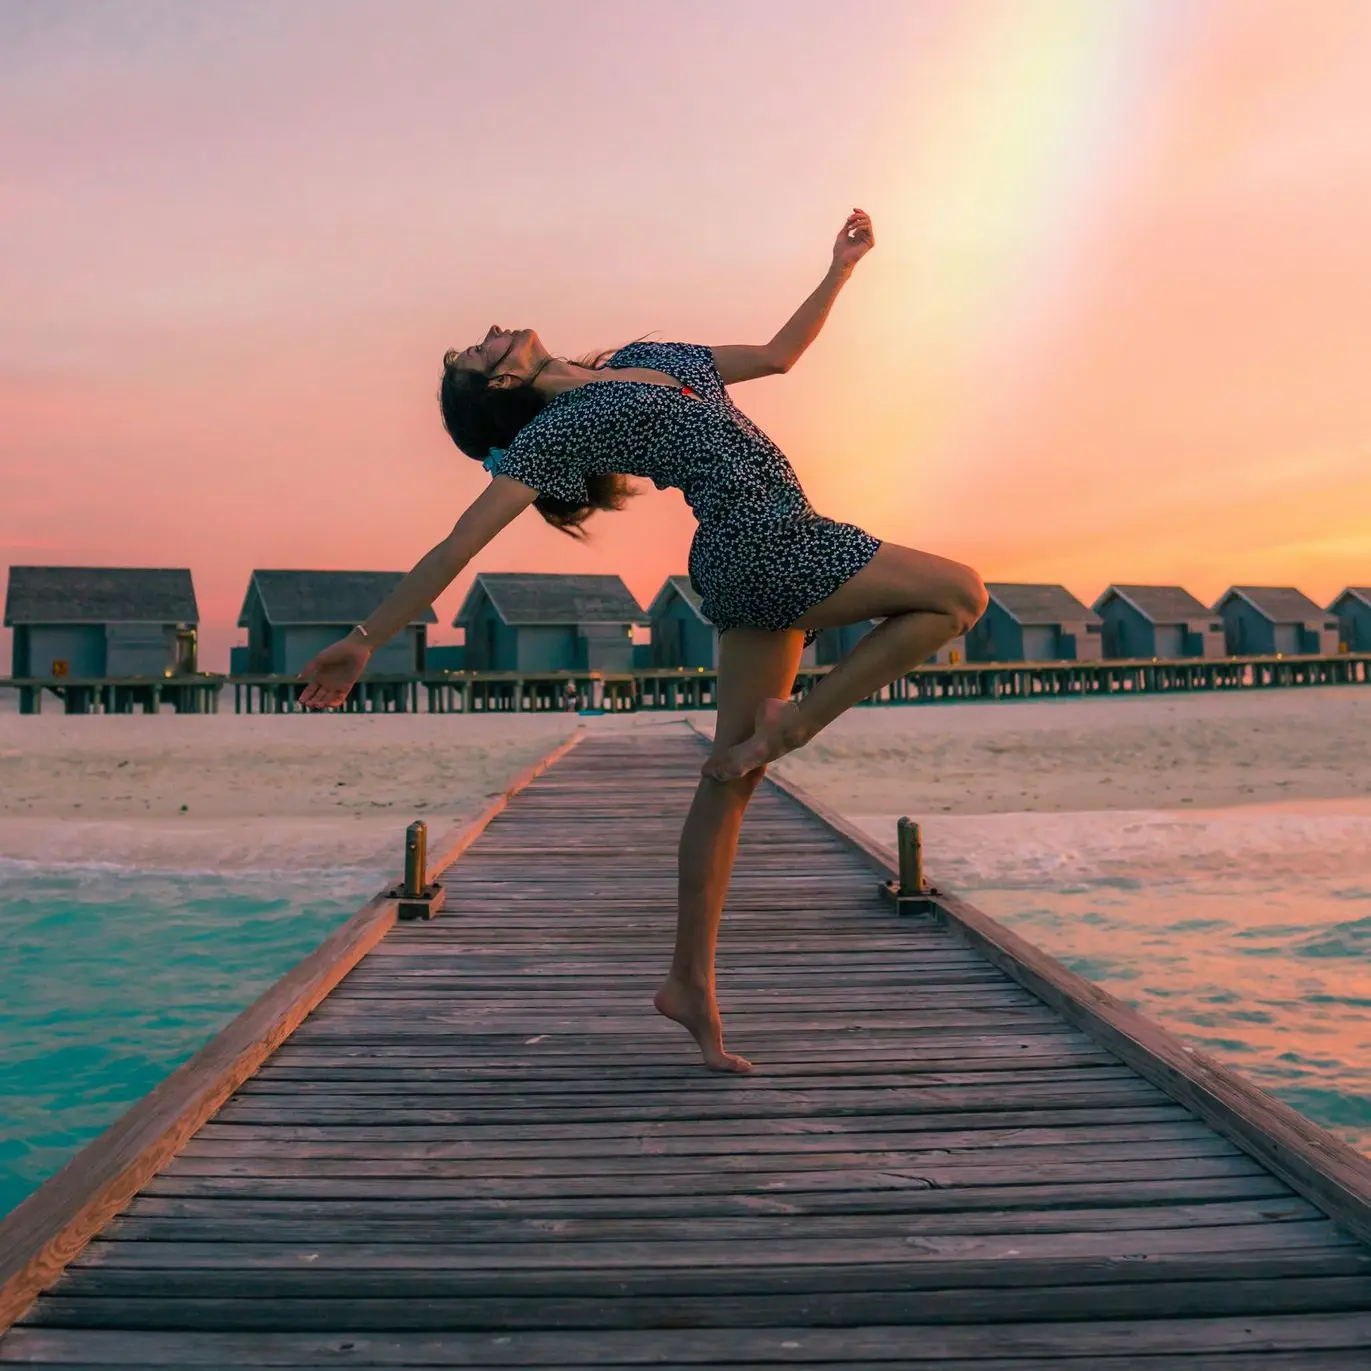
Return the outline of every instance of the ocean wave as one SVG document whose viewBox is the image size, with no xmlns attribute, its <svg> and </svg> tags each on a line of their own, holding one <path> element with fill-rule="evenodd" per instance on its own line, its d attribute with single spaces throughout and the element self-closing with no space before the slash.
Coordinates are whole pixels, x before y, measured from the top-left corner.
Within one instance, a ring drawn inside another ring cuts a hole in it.
<svg viewBox="0 0 1371 1371">
<path fill-rule="evenodd" d="M 172 878 L 230 882 L 240 880 L 272 879 L 293 882 L 333 878 L 341 874 L 374 877 L 381 881 L 397 875 L 388 864 L 374 862 L 338 863 L 307 867 L 239 866 L 230 867 L 155 865 L 144 863 L 126 863 L 98 860 L 65 861 L 8 857 L 0 856 L 0 894 L 6 878 L 49 878 L 126 876 L 130 878 Z"/>
<path fill-rule="evenodd" d="M 1292 950 L 1293 955 L 1308 958 L 1362 958 L 1371 952 L 1371 915 L 1365 918 L 1336 924 L 1316 935 L 1308 937 Z"/>
</svg>

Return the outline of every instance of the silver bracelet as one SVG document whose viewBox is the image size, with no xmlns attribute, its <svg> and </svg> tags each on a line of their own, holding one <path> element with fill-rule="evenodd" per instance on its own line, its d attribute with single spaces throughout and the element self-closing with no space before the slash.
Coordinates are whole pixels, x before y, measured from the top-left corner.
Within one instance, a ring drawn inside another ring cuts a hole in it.
<svg viewBox="0 0 1371 1371">
<path fill-rule="evenodd" d="M 370 642 L 370 636 L 366 631 L 362 624 L 358 623 L 353 628 L 351 632 L 358 634 L 364 642 Z"/>
</svg>

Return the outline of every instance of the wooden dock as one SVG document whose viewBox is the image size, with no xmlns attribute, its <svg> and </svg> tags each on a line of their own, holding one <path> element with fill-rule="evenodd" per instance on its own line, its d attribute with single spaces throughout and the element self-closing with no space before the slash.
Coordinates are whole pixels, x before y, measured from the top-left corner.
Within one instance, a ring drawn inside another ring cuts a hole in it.
<svg viewBox="0 0 1371 1371">
<path fill-rule="evenodd" d="M 751 1078 L 705 1075 L 683 1033 L 648 1007 L 672 943 L 677 835 L 704 753 L 698 737 L 672 726 L 582 741 L 433 856 L 447 899 L 436 921 L 400 923 L 380 896 L 0 1226 L 0 1364 L 57 1367 L 780 1367 L 989 1371 L 1367 1371 L 1371 1355 L 1371 1162 L 954 898 L 911 898 L 899 915 L 877 886 L 891 872 L 887 856 L 789 788 L 763 785 L 748 816 L 721 940 L 720 987 L 732 1044 L 759 1063 Z"/>
<path fill-rule="evenodd" d="M 1229 657 L 1213 659 L 1002 662 L 919 666 L 862 703 L 903 705 L 1055 698 L 1085 698 L 1371 684 L 1371 652 L 1324 656 Z M 341 713 L 487 713 L 564 711 L 570 706 L 606 712 L 714 709 L 718 675 L 714 669 L 681 667 L 616 672 L 592 671 L 544 673 L 457 671 L 365 677 L 354 686 Z M 232 686 L 234 713 L 296 713 L 305 684 L 297 676 L 200 674 L 189 678 L 0 678 L 0 688 L 18 691 L 21 714 L 40 713 L 47 694 L 68 714 L 158 712 L 166 705 L 179 712 L 217 713 L 224 688 Z M 796 680 L 796 691 L 807 691 L 832 667 L 801 668 Z"/>
</svg>

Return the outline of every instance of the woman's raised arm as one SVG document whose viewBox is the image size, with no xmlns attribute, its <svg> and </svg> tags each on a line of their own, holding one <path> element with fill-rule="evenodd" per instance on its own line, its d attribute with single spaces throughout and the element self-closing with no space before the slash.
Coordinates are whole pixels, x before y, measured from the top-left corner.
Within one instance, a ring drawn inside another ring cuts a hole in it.
<svg viewBox="0 0 1371 1371">
<path fill-rule="evenodd" d="M 834 245 L 832 263 L 823 280 L 770 342 L 764 345 L 730 345 L 710 348 L 724 385 L 787 371 L 818 335 L 841 288 L 857 263 L 874 245 L 874 235 L 869 216 L 861 209 L 854 209 L 841 230 Z"/>
<path fill-rule="evenodd" d="M 322 651 L 301 671 L 301 678 L 310 682 L 299 698 L 303 707 L 328 708 L 342 703 L 372 653 L 429 607 L 481 550 L 538 496 L 536 491 L 511 477 L 496 476 L 459 519 L 448 536 L 428 551 L 370 616 L 343 638 Z"/>
</svg>

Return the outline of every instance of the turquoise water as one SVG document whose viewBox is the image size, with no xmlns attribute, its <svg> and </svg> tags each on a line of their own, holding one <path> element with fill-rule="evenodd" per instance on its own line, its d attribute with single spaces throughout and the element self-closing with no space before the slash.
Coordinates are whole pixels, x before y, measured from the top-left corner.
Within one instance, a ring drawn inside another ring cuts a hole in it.
<svg viewBox="0 0 1371 1371">
<path fill-rule="evenodd" d="M 1364 1152 L 1371 1154 L 1371 801 L 1355 799 L 1251 806 L 1197 812 L 1151 811 L 944 817 L 923 824 L 930 875 L 1052 955 Z M 894 824 L 888 817 L 867 824 L 874 837 L 888 835 Z"/>
<path fill-rule="evenodd" d="M 2 1216 L 168 1074 L 368 899 L 383 882 L 384 873 L 357 871 L 224 874 L 135 871 L 100 866 L 54 872 L 0 859 L 0 944 L 4 953 L 4 997 L 0 1005 L 0 1212 Z"/>
</svg>

